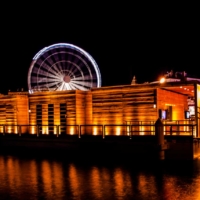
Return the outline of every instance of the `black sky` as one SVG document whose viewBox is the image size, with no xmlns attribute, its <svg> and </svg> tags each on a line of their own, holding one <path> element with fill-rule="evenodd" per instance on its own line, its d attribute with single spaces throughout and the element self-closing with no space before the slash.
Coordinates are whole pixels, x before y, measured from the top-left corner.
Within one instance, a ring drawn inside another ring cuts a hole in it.
<svg viewBox="0 0 200 200">
<path fill-rule="evenodd" d="M 72 3 L 67 2 L 63 3 L 58 2 L 50 3 L 38 3 L 29 1 L 28 4 L 8 2 L 1 9 L 1 64 L 0 87 L 0 93 L 4 93 L 9 90 L 14 91 L 21 88 L 27 89 L 27 77 L 29 66 L 34 55 L 40 50 L 46 46 L 62 42 L 71 43 L 80 47 L 87 51 L 96 60 L 101 72 L 103 86 L 109 85 L 130 84 L 134 74 L 139 83 L 156 80 L 161 75 L 171 70 L 178 71 L 186 71 L 189 75 L 200 77 L 199 66 L 199 44 L 199 26 L 200 18 L 197 5 L 179 4 L 145 4 L 144 2 L 137 6 L 133 2 L 127 3 L 123 1 L 116 3 L 81 3 L 76 2 Z"/>
</svg>

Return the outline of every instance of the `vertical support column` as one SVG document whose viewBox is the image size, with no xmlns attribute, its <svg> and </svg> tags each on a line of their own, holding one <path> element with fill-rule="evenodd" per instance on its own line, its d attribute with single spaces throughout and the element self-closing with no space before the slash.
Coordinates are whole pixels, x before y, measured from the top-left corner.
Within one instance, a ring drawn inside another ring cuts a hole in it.
<svg viewBox="0 0 200 200">
<path fill-rule="evenodd" d="M 105 132 L 104 128 L 105 130 L 104 125 L 102 125 L 102 127 L 103 131 L 102 129 L 103 139 L 105 138 Z"/>
<path fill-rule="evenodd" d="M 157 154 L 159 160 L 164 160 L 165 158 L 164 146 L 164 127 L 162 122 L 160 118 L 159 117 L 155 124 L 155 134 L 156 140 L 157 152 L 158 156 Z"/>
<path fill-rule="evenodd" d="M 58 138 L 59 136 L 59 125 L 56 125 L 56 134 Z"/>
<path fill-rule="evenodd" d="M 19 136 L 21 136 L 21 124 L 20 126 L 19 124 L 18 129 Z"/>
<path fill-rule="evenodd" d="M 37 137 L 39 137 L 39 125 L 37 125 Z"/>
<path fill-rule="evenodd" d="M 129 138 L 132 139 L 132 138 L 131 125 L 127 126 L 129 127 Z"/>
<path fill-rule="evenodd" d="M 81 126 L 83 125 L 79 125 L 79 133 L 78 138 L 81 138 Z"/>
<path fill-rule="evenodd" d="M 3 125 L 3 135 L 5 135 L 5 125 Z"/>
</svg>

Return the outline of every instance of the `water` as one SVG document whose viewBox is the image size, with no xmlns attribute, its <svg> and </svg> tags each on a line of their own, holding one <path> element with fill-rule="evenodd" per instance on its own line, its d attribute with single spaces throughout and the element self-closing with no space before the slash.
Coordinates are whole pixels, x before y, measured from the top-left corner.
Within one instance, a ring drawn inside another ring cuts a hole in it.
<svg viewBox="0 0 200 200">
<path fill-rule="evenodd" d="M 65 159 L 37 157 L 33 156 L 29 157 L 23 157 L 15 155 L 0 155 L 0 199 L 2 200 L 6 199 L 17 200 L 27 199 L 31 200 L 42 199 L 54 199 L 58 200 L 62 199 L 87 200 L 130 200 L 128 199 L 144 200 L 200 200 L 200 160 L 192 162 L 155 164 L 149 163 L 138 164 L 133 162 L 124 164 L 109 162 L 69 161 Z"/>
</svg>

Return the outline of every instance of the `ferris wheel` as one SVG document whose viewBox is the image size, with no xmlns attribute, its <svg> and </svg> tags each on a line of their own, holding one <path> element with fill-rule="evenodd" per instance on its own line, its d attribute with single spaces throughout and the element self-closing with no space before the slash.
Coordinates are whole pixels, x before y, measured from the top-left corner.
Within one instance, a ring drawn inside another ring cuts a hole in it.
<svg viewBox="0 0 200 200">
<path fill-rule="evenodd" d="M 35 91 L 52 91 L 75 90 L 82 90 L 86 91 L 96 87 L 101 87 L 101 75 L 98 66 L 92 56 L 82 49 L 74 45 L 66 43 L 58 43 L 44 48 L 41 50 L 34 56 L 28 72 L 28 88 L 30 93 L 33 93 Z"/>
</svg>

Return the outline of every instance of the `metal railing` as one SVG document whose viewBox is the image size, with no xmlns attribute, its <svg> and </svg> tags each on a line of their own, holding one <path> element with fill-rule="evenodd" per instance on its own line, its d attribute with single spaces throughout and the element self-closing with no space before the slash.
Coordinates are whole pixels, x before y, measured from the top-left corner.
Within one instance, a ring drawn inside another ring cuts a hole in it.
<svg viewBox="0 0 200 200">
<path fill-rule="evenodd" d="M 50 125 L 52 126 L 44 125 L 0 125 L 0 134 L 4 135 L 15 134 L 20 136 L 27 135 L 35 135 L 38 137 L 42 135 L 62 136 L 73 135 L 79 138 L 83 136 L 99 136 L 103 138 L 111 136 L 127 136 L 127 137 L 147 135 L 155 135 L 155 123 L 133 123 L 128 125 L 126 124 L 101 124 L 95 125 L 97 124 L 71 125 L 65 125 L 67 126 L 59 125 Z M 164 121 L 163 125 L 164 135 L 189 135 L 196 136 L 196 125 L 192 123 L 185 124 L 178 122 L 171 122 L 165 123 Z"/>
</svg>

